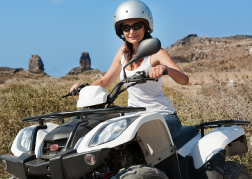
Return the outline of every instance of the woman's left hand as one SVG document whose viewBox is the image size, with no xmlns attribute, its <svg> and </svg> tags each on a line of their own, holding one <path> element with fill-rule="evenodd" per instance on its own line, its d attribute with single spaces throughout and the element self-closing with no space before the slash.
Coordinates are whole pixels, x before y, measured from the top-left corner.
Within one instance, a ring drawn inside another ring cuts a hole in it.
<svg viewBox="0 0 252 179">
<path fill-rule="evenodd" d="M 163 65 L 157 65 L 157 66 L 150 68 L 149 73 L 149 77 L 151 78 L 155 78 L 156 79 L 162 77 L 163 75 L 164 70 L 167 69 L 167 66 Z"/>
</svg>

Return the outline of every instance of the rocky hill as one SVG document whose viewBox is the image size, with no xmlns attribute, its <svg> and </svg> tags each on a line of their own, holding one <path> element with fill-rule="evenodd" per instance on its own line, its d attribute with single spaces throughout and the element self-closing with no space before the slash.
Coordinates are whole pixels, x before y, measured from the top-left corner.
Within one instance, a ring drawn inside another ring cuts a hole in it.
<svg viewBox="0 0 252 179">
<path fill-rule="evenodd" d="M 239 35 L 228 37 L 217 38 L 211 37 L 199 37 L 195 34 L 191 34 L 181 39 L 175 43 L 165 49 L 169 53 L 171 57 L 184 71 L 189 72 L 219 71 L 237 71 L 246 70 L 251 71 L 252 67 L 252 36 L 244 35 Z"/>
<path fill-rule="evenodd" d="M 43 72 L 37 73 L 31 72 L 22 68 L 14 68 L 4 67 L 0 67 L 0 84 L 2 84 L 9 80 L 14 79 L 20 79 L 24 80 L 29 79 L 37 79 L 42 77 L 46 77 L 50 76 Z"/>
<path fill-rule="evenodd" d="M 44 71 L 44 65 L 39 55 L 32 55 L 28 62 L 29 62 L 29 69 L 27 70 L 22 69 L 24 68 L 14 68 L 4 67 L 0 67 L 0 84 L 2 84 L 9 80 L 14 79 L 24 80 L 29 78 L 36 79 L 43 77 L 50 77 Z"/>
</svg>

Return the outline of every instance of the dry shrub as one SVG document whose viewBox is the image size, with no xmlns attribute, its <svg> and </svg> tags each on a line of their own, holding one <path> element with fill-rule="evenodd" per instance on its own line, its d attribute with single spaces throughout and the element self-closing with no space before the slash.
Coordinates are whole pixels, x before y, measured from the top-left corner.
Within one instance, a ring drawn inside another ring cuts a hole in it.
<svg viewBox="0 0 252 179">
<path fill-rule="evenodd" d="M 8 82 L 1 86 L 0 87 L 0 93 L 7 93 L 12 91 L 14 92 L 19 90 L 20 89 L 24 88 L 26 85 L 26 83 L 18 81 L 15 80 L 15 81 Z"/>
<path fill-rule="evenodd" d="M 200 91 L 198 91 L 198 94 L 201 94 L 205 96 L 214 96 L 219 93 L 220 93 L 221 89 L 221 87 L 217 84 L 207 83 L 203 85 L 202 86 L 202 87 Z"/>
</svg>

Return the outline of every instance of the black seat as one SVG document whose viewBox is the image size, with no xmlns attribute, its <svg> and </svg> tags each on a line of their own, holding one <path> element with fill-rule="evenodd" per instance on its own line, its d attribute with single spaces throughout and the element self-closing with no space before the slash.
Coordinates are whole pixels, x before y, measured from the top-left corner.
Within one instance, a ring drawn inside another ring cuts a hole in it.
<svg viewBox="0 0 252 179">
<path fill-rule="evenodd" d="M 180 133 L 178 137 L 174 139 L 174 143 L 177 149 L 177 150 L 187 143 L 189 141 L 199 133 L 199 129 L 195 128 L 197 127 L 189 126 L 182 126 L 181 132 Z"/>
</svg>

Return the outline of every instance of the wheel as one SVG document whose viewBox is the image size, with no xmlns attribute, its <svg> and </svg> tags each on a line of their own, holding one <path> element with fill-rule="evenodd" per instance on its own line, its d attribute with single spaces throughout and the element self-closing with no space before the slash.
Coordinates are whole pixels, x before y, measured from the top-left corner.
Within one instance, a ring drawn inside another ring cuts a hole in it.
<svg viewBox="0 0 252 179">
<path fill-rule="evenodd" d="M 235 162 L 229 161 L 225 161 L 224 166 L 224 179 L 251 179 L 251 177 L 247 170 L 241 165 L 240 165 Z"/>
<path fill-rule="evenodd" d="M 8 179 L 19 179 L 17 178 L 14 176 L 13 176 L 10 178 Z"/>
<path fill-rule="evenodd" d="M 115 175 L 115 178 L 118 179 L 168 179 L 168 177 L 161 171 L 160 170 L 149 165 L 135 165 L 133 166 L 132 166 L 127 169 L 121 169 L 118 174 Z"/>
</svg>

